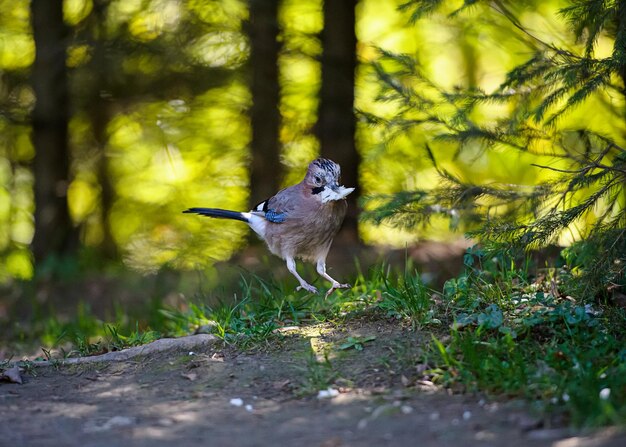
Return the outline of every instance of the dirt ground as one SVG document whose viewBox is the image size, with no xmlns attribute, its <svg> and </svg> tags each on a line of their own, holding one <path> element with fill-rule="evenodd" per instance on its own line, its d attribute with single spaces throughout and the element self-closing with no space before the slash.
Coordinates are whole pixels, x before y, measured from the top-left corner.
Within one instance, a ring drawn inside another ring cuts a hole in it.
<svg viewBox="0 0 626 447">
<path fill-rule="evenodd" d="M 533 415 L 526 403 L 471 394 L 453 394 L 425 380 L 418 353 L 426 335 L 400 328 L 398 323 L 372 317 L 353 320 L 338 330 L 323 324 L 301 329 L 288 330 L 264 347 L 247 352 L 224 346 L 219 342 L 207 343 L 193 352 L 177 349 L 120 362 L 103 362 L 81 365 L 32 368 L 24 373 L 25 384 L 0 382 L 0 446 L 157 446 L 161 445 L 252 446 L 279 445 L 330 446 L 520 446 L 525 445 L 562 447 L 585 446 L 626 446 L 626 433 L 611 429 L 588 432 L 574 431 L 557 419 L 545 420 Z M 317 391 L 321 383 L 330 384 L 336 397 L 318 398 Z M 352 342 L 347 337 L 374 338 L 362 344 L 362 351 L 341 345 Z"/>
</svg>

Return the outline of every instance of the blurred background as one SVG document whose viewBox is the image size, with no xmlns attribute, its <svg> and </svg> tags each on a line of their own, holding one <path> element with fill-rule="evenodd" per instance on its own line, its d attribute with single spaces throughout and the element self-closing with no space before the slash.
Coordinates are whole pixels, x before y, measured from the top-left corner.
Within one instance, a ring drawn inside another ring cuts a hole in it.
<svg viewBox="0 0 626 447">
<path fill-rule="evenodd" d="M 308 162 L 320 154 L 341 163 L 344 185 L 359 188 L 350 198 L 350 211 L 337 244 L 371 246 L 379 253 L 428 241 L 452 242 L 462 238 L 465 228 L 452 216 L 434 216 L 427 225 L 408 230 L 358 219 L 364 197 L 437 187 L 439 174 L 423 147 L 428 142 L 439 166 L 472 183 L 534 185 L 549 179 L 553 172 L 534 166 L 542 163 L 541 150 L 524 152 L 506 146 L 487 151 L 480 145 L 460 151 L 446 139 L 433 140 L 436 126 L 409 127 L 392 135 L 363 116 L 393 117 L 403 113 L 402 106 L 380 95 L 380 71 L 386 52 L 409 55 L 440 88 L 495 90 L 510 71 L 533 55 L 536 37 L 563 45 L 568 31 L 558 11 L 566 3 L 558 0 L 513 2 L 508 6 L 535 38 L 520 31 L 508 20 L 480 13 L 449 18 L 457 4 L 413 24 L 403 0 L 202 0 L 0 0 L 0 283 L 6 292 L 0 299 L 0 317 L 10 316 L 9 305 L 19 300 L 12 286 L 38 280 L 39 300 L 46 301 L 40 285 L 55 278 L 71 278 L 86 271 L 106 272 L 133 271 L 154 279 L 159 272 L 199 272 L 209 288 L 223 280 L 212 266 L 230 258 L 253 242 L 245 225 L 184 215 L 181 210 L 198 205 L 243 210 L 302 178 Z M 581 126 L 622 139 L 625 124 L 608 95 L 599 94 L 558 122 L 560 128 Z M 495 122 L 507 105 L 496 104 L 473 111 L 475 119 Z M 612 40 L 600 35 L 595 52 L 601 55 L 612 50 Z M 562 245 L 576 238 L 571 232 L 559 237 Z M 263 250 L 252 251 L 253 256 L 267 256 Z"/>
</svg>

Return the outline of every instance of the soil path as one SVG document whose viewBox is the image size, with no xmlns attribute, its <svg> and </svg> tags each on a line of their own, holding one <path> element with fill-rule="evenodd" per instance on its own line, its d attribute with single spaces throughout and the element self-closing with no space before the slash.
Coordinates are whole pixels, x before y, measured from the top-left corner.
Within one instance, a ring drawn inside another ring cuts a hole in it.
<svg viewBox="0 0 626 447">
<path fill-rule="evenodd" d="M 303 446 L 508 446 L 626 446 L 626 434 L 612 429 L 583 433 L 534 417 L 520 401 L 497 401 L 474 395 L 451 395 L 425 380 L 419 354 L 423 334 L 400 329 L 396 323 L 365 318 L 355 320 L 338 330 L 327 324 L 298 329 L 268 343 L 267 348 L 245 353 L 210 342 L 192 353 L 178 349 L 159 352 L 125 361 L 38 368 L 26 373 L 24 385 L 0 383 L 0 446 L 189 446 L 278 446 L 299 444 Z M 340 347 L 350 337 L 375 338 L 362 344 L 363 350 Z M 319 399 L 315 394 L 326 383 L 339 393 L 334 397 Z"/>
</svg>

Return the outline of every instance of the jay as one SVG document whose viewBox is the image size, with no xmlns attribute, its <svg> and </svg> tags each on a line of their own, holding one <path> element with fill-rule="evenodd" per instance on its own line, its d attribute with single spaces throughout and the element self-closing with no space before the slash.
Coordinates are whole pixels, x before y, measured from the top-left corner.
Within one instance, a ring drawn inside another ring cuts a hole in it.
<svg viewBox="0 0 626 447">
<path fill-rule="evenodd" d="M 319 158 L 309 164 L 306 175 L 300 183 L 286 188 L 256 206 L 250 212 L 240 212 L 214 208 L 189 208 L 183 213 L 193 213 L 214 218 L 231 219 L 245 222 L 265 241 L 270 251 L 284 260 L 289 271 L 299 282 L 298 290 L 303 289 L 312 293 L 317 293 L 317 289 L 305 281 L 296 270 L 296 258 L 316 263 L 316 269 L 319 275 L 331 282 L 332 286 L 326 294 L 326 298 L 337 288 L 350 288 L 350 284 L 341 284 L 326 273 L 326 258 L 334 237 L 341 227 L 347 208 L 345 197 L 355 190 L 340 185 L 340 166 L 331 160 Z"/>
</svg>

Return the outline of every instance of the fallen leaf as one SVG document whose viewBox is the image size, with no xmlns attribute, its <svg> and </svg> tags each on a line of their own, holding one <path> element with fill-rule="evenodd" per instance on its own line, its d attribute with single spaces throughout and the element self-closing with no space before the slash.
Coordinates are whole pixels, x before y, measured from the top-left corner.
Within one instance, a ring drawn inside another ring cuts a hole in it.
<svg viewBox="0 0 626 447">
<path fill-rule="evenodd" d="M 283 381 L 277 381 L 273 383 L 273 388 L 279 390 L 287 388 L 290 384 L 291 380 L 287 379 Z"/>
<path fill-rule="evenodd" d="M 197 374 L 195 373 L 190 373 L 186 374 L 184 373 L 180 375 L 182 376 L 182 377 L 190 380 L 191 381 L 195 381 L 197 378 Z"/>
<path fill-rule="evenodd" d="M 406 387 L 409 386 L 410 382 L 410 381 L 405 375 L 401 375 L 401 381 L 402 385 Z"/>
<path fill-rule="evenodd" d="M 435 392 L 439 389 L 437 387 L 432 381 L 426 380 L 418 380 L 416 386 L 419 391 L 430 393 Z"/>
<path fill-rule="evenodd" d="M 21 376 L 19 366 L 15 366 L 6 370 L 0 375 L 0 379 L 6 380 L 13 383 L 23 384 L 23 381 Z"/>
<path fill-rule="evenodd" d="M 335 437 L 328 439 L 320 444 L 320 447 L 338 447 L 342 445 L 342 439 L 339 437 Z"/>
</svg>

